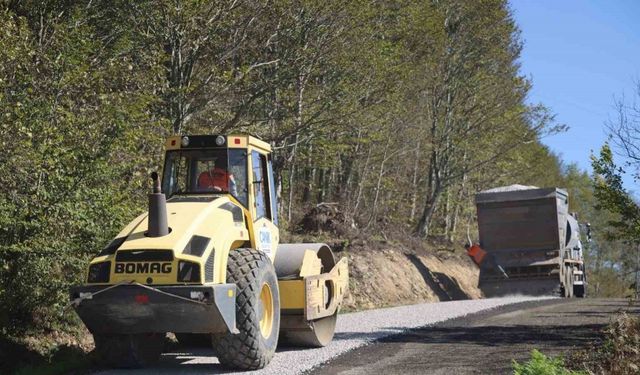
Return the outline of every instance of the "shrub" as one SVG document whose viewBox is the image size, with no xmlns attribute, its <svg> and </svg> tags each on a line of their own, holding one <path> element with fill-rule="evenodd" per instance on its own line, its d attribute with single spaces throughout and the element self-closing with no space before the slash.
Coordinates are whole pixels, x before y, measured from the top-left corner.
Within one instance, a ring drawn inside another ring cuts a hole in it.
<svg viewBox="0 0 640 375">
<path fill-rule="evenodd" d="M 538 350 L 534 349 L 531 354 L 531 358 L 528 362 L 521 364 L 514 360 L 513 363 L 514 375 L 574 375 L 583 374 L 582 372 L 578 372 L 567 369 L 564 365 L 564 360 L 560 357 L 552 358 L 546 356 Z"/>
<path fill-rule="evenodd" d="M 593 374 L 604 374 L 617 375 L 640 374 L 640 317 L 634 317 L 622 312 L 604 331 L 604 342 L 594 344 L 588 349 L 575 353 L 571 357 L 571 365 L 574 369 L 585 370 Z"/>
</svg>

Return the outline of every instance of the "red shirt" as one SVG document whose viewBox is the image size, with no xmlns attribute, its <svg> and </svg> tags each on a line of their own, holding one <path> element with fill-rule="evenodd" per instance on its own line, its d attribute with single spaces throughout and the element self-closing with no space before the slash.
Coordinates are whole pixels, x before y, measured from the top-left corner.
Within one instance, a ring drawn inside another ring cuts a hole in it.
<svg viewBox="0 0 640 375">
<path fill-rule="evenodd" d="M 218 188 L 222 191 L 229 191 L 229 180 L 233 176 L 222 168 L 215 167 L 211 170 L 202 172 L 198 178 L 198 189 L 205 190 L 218 190 L 214 188 Z"/>
</svg>

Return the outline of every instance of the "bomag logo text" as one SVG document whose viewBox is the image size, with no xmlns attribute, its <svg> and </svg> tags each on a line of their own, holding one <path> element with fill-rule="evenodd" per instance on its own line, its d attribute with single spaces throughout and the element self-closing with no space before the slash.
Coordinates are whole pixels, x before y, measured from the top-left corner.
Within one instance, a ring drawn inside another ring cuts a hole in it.
<svg viewBox="0 0 640 375">
<path fill-rule="evenodd" d="M 136 273 L 151 274 L 155 273 L 160 274 L 166 274 L 171 273 L 172 269 L 172 263 L 148 262 L 140 263 L 116 263 L 115 268 L 115 274 L 132 274 Z"/>
</svg>

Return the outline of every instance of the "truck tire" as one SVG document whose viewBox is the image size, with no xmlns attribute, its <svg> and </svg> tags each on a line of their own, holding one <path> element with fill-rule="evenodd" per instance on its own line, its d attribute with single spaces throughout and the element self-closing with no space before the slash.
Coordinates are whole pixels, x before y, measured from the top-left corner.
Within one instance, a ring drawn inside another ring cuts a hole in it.
<svg viewBox="0 0 640 375">
<path fill-rule="evenodd" d="M 277 346 L 280 320 L 280 305 L 277 279 L 274 267 L 270 260 L 263 252 L 254 249 L 243 248 L 230 251 L 227 268 L 227 282 L 236 284 L 237 288 L 236 307 L 236 327 L 240 332 L 236 334 L 229 333 L 213 335 L 213 347 L 221 364 L 226 368 L 245 370 L 254 370 L 264 368 L 273 357 Z"/>
<path fill-rule="evenodd" d="M 565 266 L 565 276 L 564 297 L 567 298 L 572 298 L 574 293 L 573 282 L 574 277 L 573 274 L 573 268 L 569 266 Z"/>
<path fill-rule="evenodd" d="M 154 364 L 158 361 L 163 351 L 165 342 L 165 334 L 155 333 L 150 333 L 146 334 L 94 334 L 95 352 L 101 365 L 120 368 L 139 368 Z"/>
<path fill-rule="evenodd" d="M 583 285 L 574 285 L 574 296 L 578 298 L 584 298 L 586 297 L 585 286 Z"/>
</svg>

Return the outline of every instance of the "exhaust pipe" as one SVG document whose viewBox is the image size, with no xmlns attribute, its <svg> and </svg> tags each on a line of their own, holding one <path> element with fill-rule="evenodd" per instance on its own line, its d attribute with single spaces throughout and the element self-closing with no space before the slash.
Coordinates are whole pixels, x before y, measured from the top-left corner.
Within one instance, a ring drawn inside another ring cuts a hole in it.
<svg viewBox="0 0 640 375">
<path fill-rule="evenodd" d="M 148 195 L 149 199 L 148 230 L 145 236 L 152 237 L 161 237 L 167 235 L 169 232 L 166 204 L 166 197 L 161 191 L 160 180 L 157 172 L 151 172 L 151 178 L 153 182 L 153 188 L 152 193 Z"/>
</svg>

